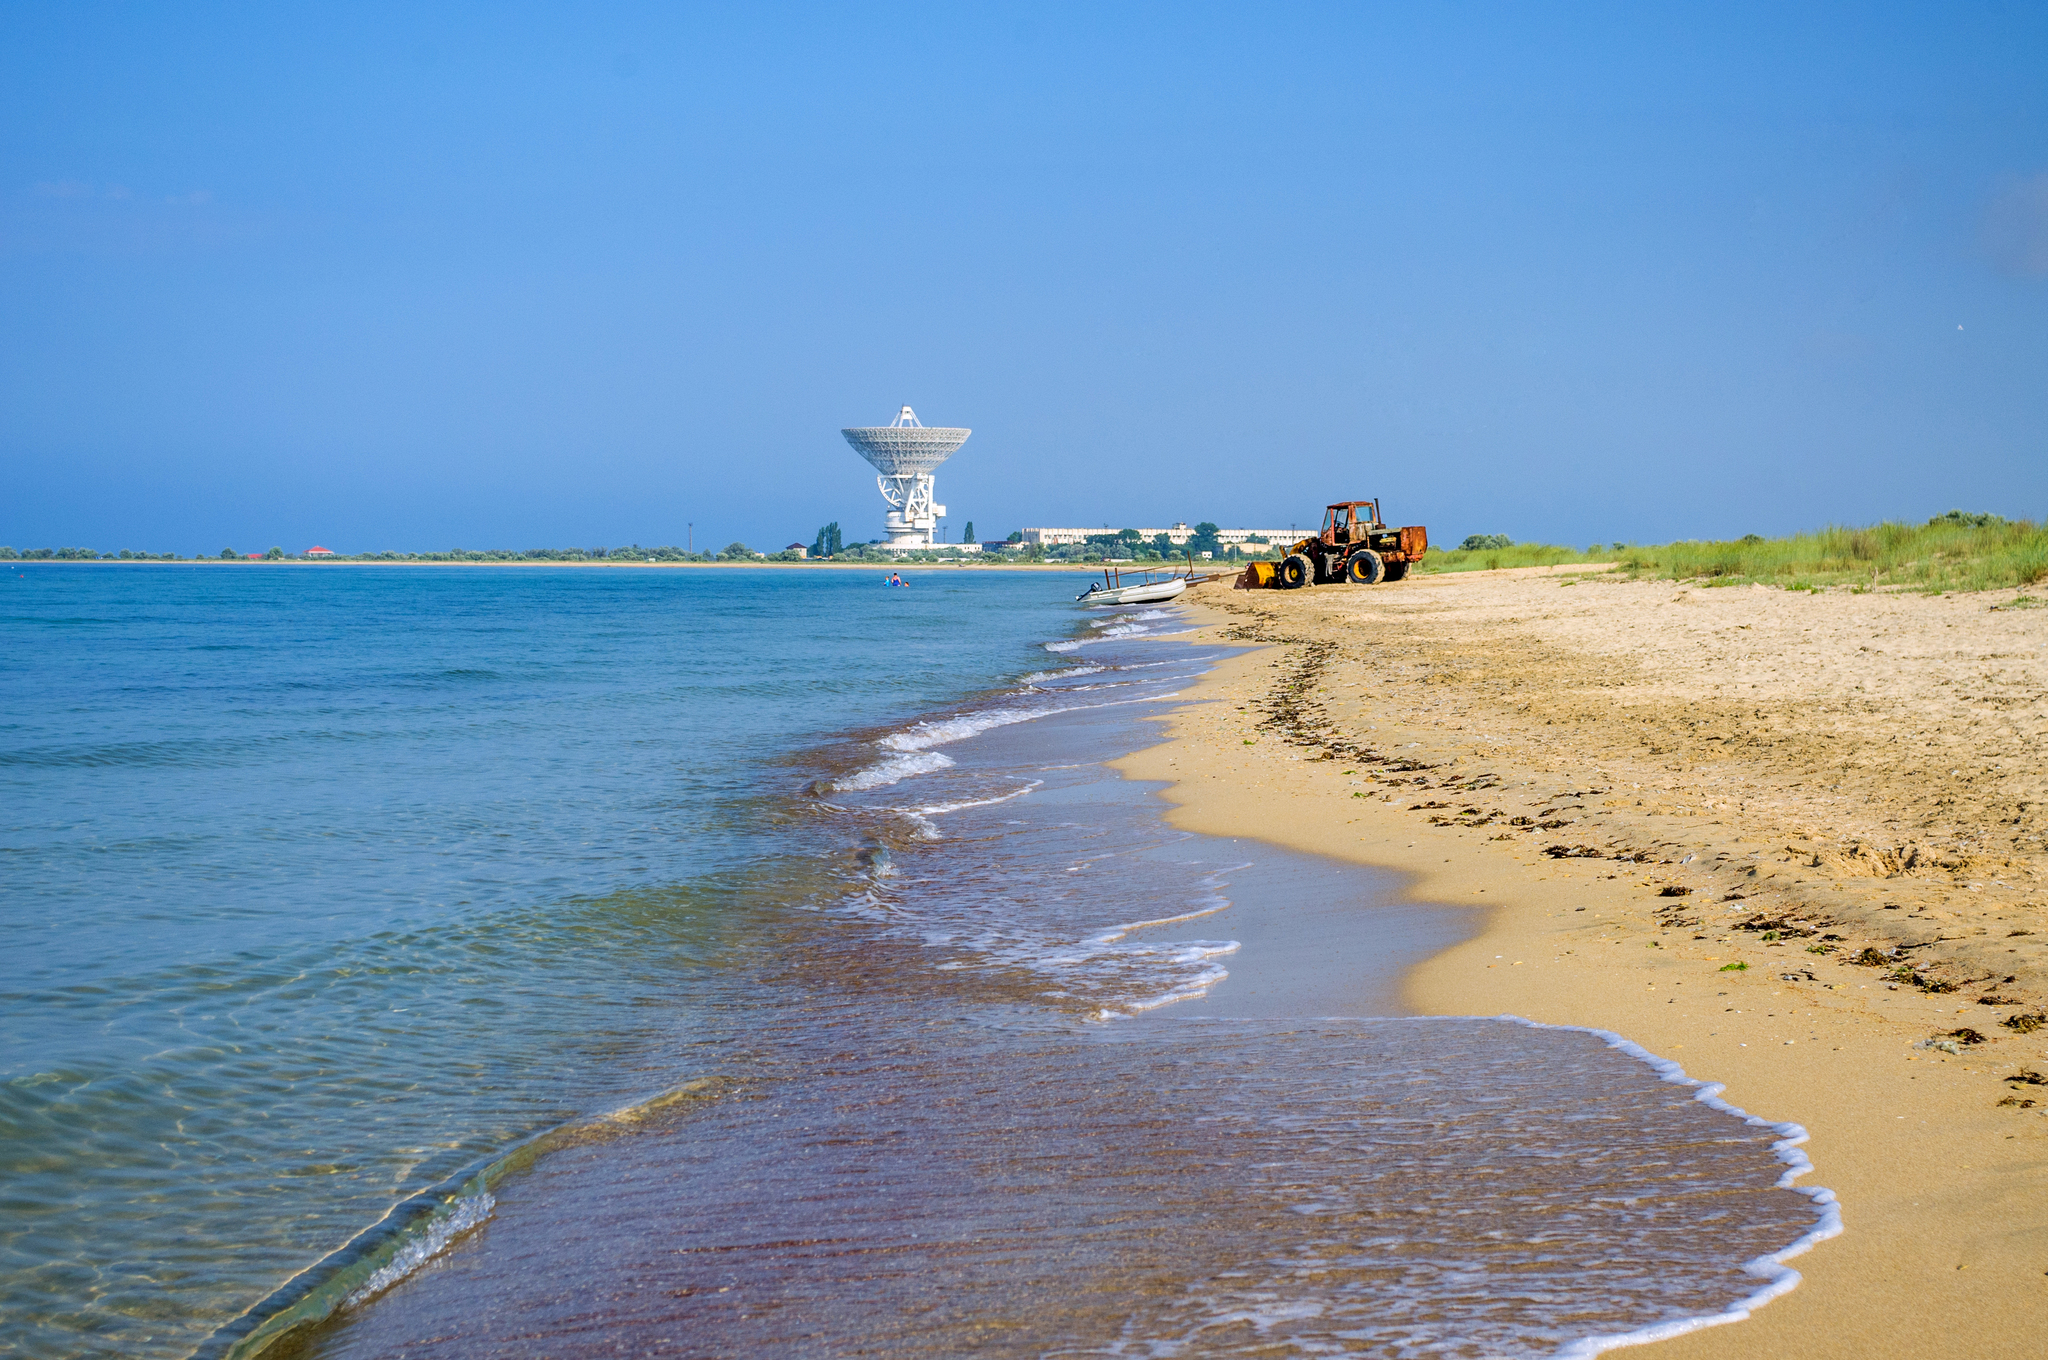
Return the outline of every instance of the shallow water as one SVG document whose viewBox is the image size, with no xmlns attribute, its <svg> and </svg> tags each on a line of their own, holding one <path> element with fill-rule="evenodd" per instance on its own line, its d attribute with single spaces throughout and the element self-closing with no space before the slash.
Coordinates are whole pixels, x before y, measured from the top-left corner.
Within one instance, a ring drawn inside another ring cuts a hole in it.
<svg viewBox="0 0 2048 1360">
<path fill-rule="evenodd" d="M 1045 663 L 1042 642 L 1070 622 L 1067 578 L 928 573 L 910 590 L 883 590 L 869 572 L 34 567 L 6 574 L 0 632 L 10 664 L 0 672 L 0 1184 L 0 1336 L 22 1355 L 178 1355 L 415 1193 L 531 1132 L 684 1079 L 757 937 L 756 915 L 841 886 L 834 854 L 853 851 L 852 830 L 792 808 L 814 770 L 791 766 L 792 752 L 863 723 L 899 721 Z"/>
<path fill-rule="evenodd" d="M 10 856 L 41 910 L 9 909 L 9 1197 L 9 1341 L 34 1354 L 220 1352 L 267 1310 L 214 1332 L 307 1266 L 299 1291 L 328 1277 L 333 1251 L 403 1201 L 554 1127 L 546 1156 L 445 1202 L 441 1231 L 401 1211 L 375 1250 L 411 1250 L 352 1294 L 321 1354 L 525 1355 L 612 1352 L 847 1354 L 1548 1354 L 1726 1309 L 1765 1284 L 1743 1265 L 1815 1228 L 1815 1203 L 1782 1187 L 1776 1132 L 1729 1116 L 1597 1036 L 1493 1021 L 1397 1018 L 1400 971 L 1471 928 L 1463 912 L 1401 901 L 1393 876 L 1166 829 L 1148 792 L 1098 763 L 1152 739 L 1145 720 L 1218 655 L 1171 640 L 1173 609 L 1075 617 L 1065 578 L 963 574 L 880 593 L 861 575 L 697 573 L 195 573 L 140 587 L 74 572 L 7 627 L 31 631 L 68 683 L 17 691 L 33 719 L 6 729 Z"/>
</svg>

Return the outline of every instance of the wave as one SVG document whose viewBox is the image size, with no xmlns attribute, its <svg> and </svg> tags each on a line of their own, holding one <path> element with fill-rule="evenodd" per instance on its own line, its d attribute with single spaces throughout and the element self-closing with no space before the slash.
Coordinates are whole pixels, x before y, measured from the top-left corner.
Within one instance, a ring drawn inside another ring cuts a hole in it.
<svg viewBox="0 0 2048 1360">
<path fill-rule="evenodd" d="M 1803 1277 L 1785 1263 L 1844 1231 L 1838 1201 L 1831 1189 L 1800 1186 L 1797 1181 L 1815 1169 L 1800 1147 L 1810 1139 L 1807 1130 L 1797 1123 L 1768 1121 L 1720 1098 L 1726 1084 L 1690 1078 L 1678 1062 L 1657 1055 L 1614 1032 L 1591 1027 L 1545 1024 L 1509 1014 L 1497 1018 L 1536 1029 L 1559 1029 L 1587 1033 L 1653 1068 L 1665 1082 L 1697 1088 L 1694 1098 L 1709 1107 L 1780 1135 L 1770 1150 L 1787 1167 L 1775 1186 L 1808 1197 L 1820 1211 L 1820 1223 L 1786 1247 L 1744 1263 L 1743 1272 L 1766 1281 L 1761 1288 L 1719 1313 L 1676 1320 L 1624 1333 L 1586 1337 L 1558 1352 L 1559 1360 L 1589 1360 L 1605 1351 L 1667 1339 L 1709 1327 L 1747 1320 L 1754 1310 L 1799 1286 Z"/>
<path fill-rule="evenodd" d="M 838 791 L 855 792 L 888 786 L 912 776 L 950 767 L 956 762 L 939 752 L 922 751 L 899 754 L 834 782 L 831 787 Z"/>
<path fill-rule="evenodd" d="M 1021 677 L 1018 683 L 1024 686 L 1034 686 L 1049 680 L 1075 677 L 1098 673 L 1110 669 L 1110 667 L 1097 665 L 1079 665 L 1060 669 L 1034 672 Z"/>
<path fill-rule="evenodd" d="M 1177 619 L 1182 617 L 1173 611 L 1163 610 L 1147 610 L 1132 614 L 1116 614 L 1090 621 L 1090 627 L 1098 629 L 1116 626 L 1120 624 L 1165 619 Z"/>
<path fill-rule="evenodd" d="M 1108 626 L 1095 625 L 1100 629 L 1094 636 L 1062 640 L 1042 644 L 1044 650 L 1057 654 L 1068 654 L 1084 646 L 1104 641 L 1124 639 L 1141 636 L 1152 637 L 1176 636 L 1194 630 L 1190 628 L 1161 633 L 1121 616 L 1114 621 L 1104 621 Z"/>
<path fill-rule="evenodd" d="M 599 1116 L 570 1121 L 534 1134 L 430 1190 L 413 1195 L 393 1207 L 378 1223 L 271 1293 L 266 1299 L 220 1329 L 193 1353 L 193 1360 L 251 1360 L 281 1345 L 290 1348 L 341 1310 L 361 1306 L 422 1267 L 456 1241 L 488 1220 L 496 1204 L 492 1191 L 508 1176 L 524 1170 L 545 1154 L 569 1145 L 622 1134 L 671 1109 L 720 1095 L 728 1084 L 720 1078 L 699 1078 Z"/>
</svg>

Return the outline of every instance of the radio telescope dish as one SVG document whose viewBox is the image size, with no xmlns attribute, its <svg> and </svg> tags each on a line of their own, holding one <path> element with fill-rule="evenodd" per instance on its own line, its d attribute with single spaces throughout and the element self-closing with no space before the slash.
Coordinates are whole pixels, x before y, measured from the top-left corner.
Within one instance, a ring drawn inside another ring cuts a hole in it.
<svg viewBox="0 0 2048 1360">
<path fill-rule="evenodd" d="M 972 430 L 958 427 L 923 427 L 910 406 L 903 406 L 893 424 L 877 427 L 852 427 L 841 430 L 849 445 L 876 469 L 878 488 L 891 509 L 885 517 L 888 549 L 905 550 L 932 546 L 937 517 L 945 515 L 945 506 L 933 503 L 934 471 L 966 441 Z"/>
</svg>

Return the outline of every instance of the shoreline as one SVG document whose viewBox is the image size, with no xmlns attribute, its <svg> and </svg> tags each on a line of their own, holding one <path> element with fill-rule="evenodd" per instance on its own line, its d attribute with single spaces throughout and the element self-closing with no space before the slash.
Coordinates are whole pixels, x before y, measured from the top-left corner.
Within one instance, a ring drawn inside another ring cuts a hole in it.
<svg viewBox="0 0 2048 1360">
<path fill-rule="evenodd" d="M 1855 862 L 1814 838 L 1812 863 L 1787 851 L 1713 860 L 1667 824 L 1650 851 L 1575 853 L 1595 836 L 1638 844 L 1651 833 L 1633 806 L 1537 825 L 1561 794 L 1647 783 L 1600 738 L 1642 725 L 1630 702 L 1669 689 L 1668 675 L 1595 657 L 1609 692 L 1564 732 L 1537 713 L 1540 741 L 1514 743 L 1499 715 L 1523 698 L 1543 708 L 1540 677 L 1505 687 L 1469 654 L 1507 656 L 1560 581 L 1543 570 L 1420 577 L 1394 593 L 1334 589 L 1183 596 L 1199 631 L 1182 638 L 1255 644 L 1219 666 L 1159 721 L 1167 740 L 1116 763 L 1128 777 L 1160 781 L 1169 824 L 1209 835 L 1234 835 L 1403 873 L 1406 901 L 1489 907 L 1481 933 L 1413 969 L 1404 993 L 1417 1014 L 1500 1015 L 1615 1032 L 1705 1081 L 1725 1083 L 1724 1099 L 1760 1118 L 1805 1126 L 1815 1183 L 1837 1194 L 1846 1231 L 1793 1263 L 1804 1283 L 1740 1325 L 1704 1328 L 1661 1343 L 1675 1356 L 1861 1356 L 1891 1352 L 1901 1336 L 1942 1336 L 1946 1353 L 1986 1357 L 2032 1354 L 2048 1286 L 2048 1110 L 2047 1089 L 1999 1078 L 2048 1066 L 2048 1032 L 2010 1033 L 1969 989 L 1923 991 L 1847 961 L 1849 949 L 1904 947 L 1936 988 L 2009 947 L 2016 1010 L 2040 1010 L 2038 944 L 1995 937 L 1966 916 L 2039 911 L 2029 862 L 1998 865 L 2011 892 L 1993 898 L 1960 881 L 1983 867 L 1965 862 L 1937 878 L 1900 873 L 1835 889 Z M 1772 799 L 1743 830 L 1787 848 L 1781 823 L 1818 820 L 1811 792 Z M 1726 591 L 1720 604 L 1756 615 L 1748 629 L 1813 602 L 1781 592 Z M 1736 935 L 1724 893 L 1787 922 L 1786 938 Z M 1662 602 L 1674 585 L 1610 583 L 1635 595 L 1590 600 L 1595 611 Z M 1690 767 L 1655 795 L 1698 803 L 1714 770 Z M 1890 919 L 1876 893 L 1907 886 L 1939 903 Z M 1924 1048 L 1932 1035 L 1967 1026 L 1988 1034 L 1983 1045 Z M 1841 926 L 1833 953 L 1806 953 L 1809 923 Z M 1397 664 L 1428 671 L 1427 682 L 1398 684 L 1378 673 Z M 1925 945 L 1908 937 L 1935 918 L 1947 927 Z M 1900 608 L 1939 611 L 1945 602 L 1916 597 Z M 1501 804 L 1531 803 L 1520 828 Z M 1629 648 L 1654 650 L 1659 638 L 1631 636 Z"/>
</svg>

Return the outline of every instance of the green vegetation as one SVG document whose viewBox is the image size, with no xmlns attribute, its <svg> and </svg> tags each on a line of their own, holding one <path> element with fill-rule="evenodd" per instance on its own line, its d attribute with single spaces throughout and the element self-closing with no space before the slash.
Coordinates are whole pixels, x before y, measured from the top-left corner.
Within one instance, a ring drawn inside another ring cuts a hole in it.
<svg viewBox="0 0 2048 1360">
<path fill-rule="evenodd" d="M 2048 525 L 1987 514 L 1951 511 L 1918 525 L 1888 522 L 1864 528 L 1833 527 L 1772 540 L 1753 534 L 1729 541 L 1687 541 L 1655 546 L 1593 544 L 1584 550 L 1549 544 L 1510 544 L 1500 535 L 1470 535 L 1458 549 L 1429 552 L 1418 567 L 1423 572 L 1451 572 L 1541 566 L 1614 564 L 1616 578 L 1697 581 L 1710 586 L 1761 584 L 1811 592 L 1833 587 L 1861 591 L 1890 588 L 1934 593 L 2023 587 L 2048 579 Z"/>
<path fill-rule="evenodd" d="M 1614 566 L 1613 579 L 1669 579 L 1718 586 L 1761 584 L 1808 591 L 1893 589 L 1933 593 L 2021 588 L 2048 580 L 2048 524 L 1952 510 L 1921 524 L 1887 522 L 1865 528 L 1834 527 L 1772 540 L 1754 534 L 1723 542 L 1688 541 L 1654 546 L 1595 543 L 1583 550 L 1555 544 L 1515 543 L 1498 534 L 1468 535 L 1456 549 L 1430 551 L 1418 566 L 1421 572 L 1438 573 L 1541 566 Z M 1135 530 L 1107 531 L 1085 543 L 1048 548 L 1021 542 L 1021 531 L 975 555 L 950 544 L 898 555 L 870 543 L 842 543 L 838 523 L 824 525 L 810 549 L 812 558 L 888 564 L 1009 562 L 1093 564 L 1109 559 L 1141 564 L 1168 564 L 1210 551 L 1213 565 L 1274 556 L 1278 548 L 1254 541 L 1241 548 L 1220 543 L 1214 523 L 1204 521 L 1183 547 L 1140 536 Z M 629 562 L 796 561 L 798 554 L 786 551 L 759 557 L 737 541 L 718 553 L 692 553 L 672 545 L 580 548 L 340 554 L 317 560 L 347 562 Z M 0 561 L 177 561 L 176 555 L 66 547 L 19 550 L 0 546 Z M 2003 608 L 2040 607 L 2041 599 L 2023 594 Z M 270 561 L 294 558 L 275 546 L 263 555 Z M 218 559 L 239 560 L 234 548 L 222 548 Z M 1583 577 L 1567 576 L 1559 584 L 1574 584 Z"/>
<path fill-rule="evenodd" d="M 172 554 L 154 554 L 123 549 L 117 553 L 74 547 L 29 549 L 18 551 L 11 547 L 0 546 L 0 561 L 86 561 L 109 560 L 150 561 L 178 561 L 182 559 Z"/>
<path fill-rule="evenodd" d="M 1444 551 L 1432 549 L 1424 555 L 1417 569 L 1423 572 L 1451 572 L 1500 569 L 1504 568 L 1577 564 L 1606 564 L 1618 561 L 1619 551 L 1610 551 L 1596 544 L 1583 551 L 1560 545 L 1525 543 L 1491 547 L 1471 548 L 1465 547 Z M 1475 536 L 1464 540 L 1468 544 L 1479 538 L 1493 539 L 1505 536 Z"/>
<path fill-rule="evenodd" d="M 1859 591 L 1891 587 L 1933 593 L 2022 587 L 2048 578 L 2048 528 L 2037 522 L 1951 510 L 1920 525 L 1888 522 L 1864 528 L 1835 527 L 1773 540 L 1754 535 L 1726 542 L 1685 542 L 1653 547 L 1630 547 L 1619 555 L 1620 572 L 1628 577 L 1702 581 L 1713 586 L 1758 583 L 1811 591 L 1840 586 Z"/>
</svg>

